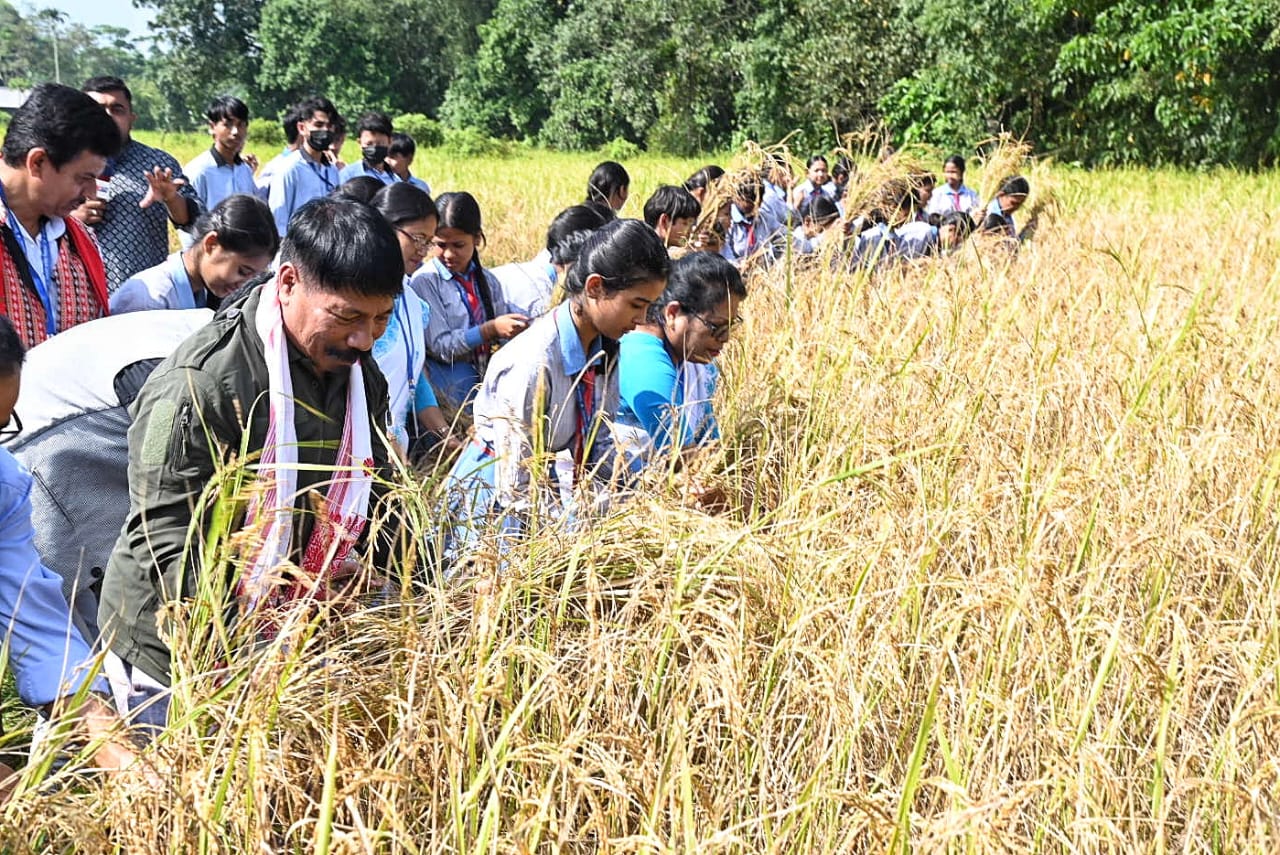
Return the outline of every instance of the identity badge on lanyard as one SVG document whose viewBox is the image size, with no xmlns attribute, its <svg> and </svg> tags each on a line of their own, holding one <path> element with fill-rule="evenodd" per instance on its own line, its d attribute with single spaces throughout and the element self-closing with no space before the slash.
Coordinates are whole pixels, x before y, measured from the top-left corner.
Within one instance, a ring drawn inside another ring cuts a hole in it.
<svg viewBox="0 0 1280 855">
<path fill-rule="evenodd" d="M 51 246 L 52 242 L 48 235 L 48 223 L 43 224 L 37 235 L 33 240 L 39 250 L 43 269 L 38 271 L 28 247 L 26 231 L 13 213 L 7 202 L 7 197 L 0 183 L 0 203 L 3 203 L 11 226 L 19 237 L 19 242 L 34 285 L 45 311 L 47 336 L 54 336 L 58 330 L 51 294 L 54 283 L 54 266 Z"/>
</svg>

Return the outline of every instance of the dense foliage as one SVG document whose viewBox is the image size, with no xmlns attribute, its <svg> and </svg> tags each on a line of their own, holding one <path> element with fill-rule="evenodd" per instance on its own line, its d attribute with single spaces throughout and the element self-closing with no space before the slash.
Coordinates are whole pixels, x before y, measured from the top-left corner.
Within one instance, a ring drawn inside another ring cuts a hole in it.
<svg viewBox="0 0 1280 855">
<path fill-rule="evenodd" d="M 157 49 L 147 61 L 115 31 L 101 28 L 65 38 L 76 26 L 63 24 L 63 77 L 74 80 L 89 69 L 126 73 L 152 84 L 145 117 L 153 124 L 190 126 L 208 94 L 227 91 L 246 97 L 257 114 L 271 116 L 299 95 L 321 89 L 351 115 L 365 109 L 422 114 L 454 128 L 570 149 L 595 148 L 616 140 L 677 153 L 715 150 L 747 138 L 775 141 L 791 133 L 798 149 L 828 147 L 843 134 L 879 124 L 898 142 L 923 141 L 966 149 L 1003 130 L 1029 138 L 1039 151 L 1086 163 L 1254 164 L 1273 160 L 1280 144 L 1273 94 L 1280 89 L 1280 0 L 871 0 L 832 4 L 806 0 L 691 0 L 681 5 L 644 0 L 386 0 L 375 7 L 349 0 L 137 0 L 157 9 Z M 10 85 L 51 77 L 50 22 L 43 11 L 23 17 L 0 0 L 0 76 Z"/>
</svg>

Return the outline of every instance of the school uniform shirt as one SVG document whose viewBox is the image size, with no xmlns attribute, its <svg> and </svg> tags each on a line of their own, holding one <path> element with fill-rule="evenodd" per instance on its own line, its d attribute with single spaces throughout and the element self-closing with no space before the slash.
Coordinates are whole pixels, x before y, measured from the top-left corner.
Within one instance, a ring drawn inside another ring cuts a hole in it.
<svg viewBox="0 0 1280 855">
<path fill-rule="evenodd" d="M 795 188 L 796 193 L 802 202 L 816 195 L 825 195 L 833 201 L 838 201 L 837 192 L 837 188 L 834 182 L 829 180 L 825 183 L 816 187 L 810 180 L 806 179 Z"/>
<path fill-rule="evenodd" d="M 530 461 L 536 449 L 547 456 L 539 498 L 539 507 L 563 510 L 560 484 L 554 472 L 554 455 L 568 450 L 580 481 L 602 486 L 611 482 L 616 451 L 609 426 L 616 416 L 618 405 L 617 370 L 605 371 L 606 361 L 599 336 L 585 350 L 571 316 L 570 303 L 566 301 L 538 320 L 493 356 L 475 401 L 473 440 L 456 462 L 447 481 L 452 509 L 457 519 L 451 551 L 456 552 L 473 543 L 482 531 L 496 522 L 502 532 L 513 535 L 523 530 L 526 515 L 534 505 Z"/>
<path fill-rule="evenodd" d="M 398 181 L 416 186 L 424 192 L 430 195 L 430 186 L 426 181 L 410 174 L 403 178 L 391 173 L 395 181 Z"/>
<path fill-rule="evenodd" d="M 374 169 L 361 160 L 347 165 L 339 173 L 339 183 L 343 185 L 354 178 L 365 176 L 372 177 L 380 181 L 385 185 L 395 183 L 397 179 L 389 168 L 381 170 Z"/>
<path fill-rule="evenodd" d="M 111 297 L 110 310 L 112 314 L 117 314 L 148 310 L 204 308 L 207 304 L 207 291 L 202 288 L 197 296 L 194 290 L 180 252 L 175 252 L 162 263 L 140 273 L 121 285 Z"/>
<path fill-rule="evenodd" d="M 150 188 L 143 174 L 158 166 L 172 170 L 174 180 L 180 182 L 178 192 L 187 202 L 190 218 L 187 224 L 176 228 L 188 231 L 205 209 L 194 188 L 176 160 L 170 154 L 130 139 L 114 160 L 109 161 L 110 179 L 99 182 L 99 197 L 107 201 L 102 222 L 89 226 L 96 237 L 106 269 L 108 290 L 112 291 L 136 273 L 161 263 L 169 253 L 169 216 L 167 207 L 158 201 L 144 209 L 138 206 Z"/>
<path fill-rule="evenodd" d="M 331 164 L 314 161 L 300 149 L 289 154 L 279 170 L 271 179 L 268 201 L 280 236 L 285 236 L 289 220 L 296 211 L 312 199 L 325 196 L 340 184 L 338 169 Z"/>
<path fill-rule="evenodd" d="M 937 229 L 925 222 L 915 221 L 904 224 L 896 232 L 898 251 L 901 257 L 905 259 L 911 259 L 923 257 L 935 253 L 937 246 Z"/>
<path fill-rule="evenodd" d="M 926 214 L 944 214 L 956 211 L 969 211 L 981 207 L 978 195 L 975 191 L 963 184 L 958 190 L 953 190 L 948 184 L 944 183 L 935 187 L 926 209 Z"/>
<path fill-rule="evenodd" d="M 0 448 L 0 634 L 7 647 L 9 671 L 14 677 L 19 696 L 30 706 L 39 707 L 76 693 L 87 679 L 92 656 L 89 645 L 72 623 L 68 604 L 63 595 L 61 578 L 43 565 L 34 545 L 30 497 L 32 477 L 6 449 Z M 104 693 L 110 690 L 105 679 L 97 677 L 90 689 Z"/>
<path fill-rule="evenodd" d="M 268 201 L 271 180 L 281 169 L 285 164 L 288 157 L 294 150 L 286 147 L 279 154 L 272 158 L 260 167 L 255 180 L 256 193 L 264 201 Z"/>
<path fill-rule="evenodd" d="M 766 180 L 763 184 L 763 194 L 758 215 L 767 226 L 767 236 L 771 241 L 778 233 L 784 233 L 787 227 L 790 210 L 787 192 L 781 187 Z"/>
<path fill-rule="evenodd" d="M 388 384 L 389 406 L 389 434 L 405 449 L 409 448 L 410 435 L 409 424 L 416 419 L 416 413 L 438 403 L 425 372 L 425 332 L 430 316 L 429 307 L 407 286 L 395 302 L 392 315 L 383 334 L 374 344 L 373 355 Z"/>
<path fill-rule="evenodd" d="M 982 227 L 984 231 L 994 231 L 1016 239 L 1018 235 L 1016 224 L 1012 214 L 1004 214 L 998 199 L 993 199 L 987 208 Z"/>
<path fill-rule="evenodd" d="M 95 591 L 129 508 L 127 431 L 131 422 L 128 408 L 153 368 L 214 316 L 211 310 L 201 309 L 178 312 L 141 312 L 108 317 L 81 324 L 28 350 L 16 409 L 23 419 L 24 431 L 6 441 L 6 447 L 33 476 L 30 500 L 35 546 L 44 565 L 60 577 L 63 595 L 72 606 L 73 621 L 87 642 L 98 641 L 98 601 Z"/>
<path fill-rule="evenodd" d="M 770 238 L 771 227 L 761 212 L 751 219 L 744 216 L 736 204 L 732 204 L 730 215 L 730 225 L 721 248 L 721 255 L 737 265 L 758 253 L 768 262 L 774 258 L 774 245 Z"/>
<path fill-rule="evenodd" d="M 252 169 L 238 154 L 232 162 L 226 161 L 215 148 L 211 146 L 184 167 L 185 173 L 206 211 L 211 210 L 229 196 L 237 194 L 257 194 L 257 189 Z M 195 240 L 187 231 L 180 231 L 178 237 L 183 249 L 189 248 Z"/>
<path fill-rule="evenodd" d="M 472 263 L 470 279 L 453 273 L 437 258 L 432 258 L 413 275 L 409 285 L 428 306 L 429 318 L 426 334 L 427 365 L 429 377 L 440 401 L 455 409 L 464 407 L 471 398 L 483 375 L 483 366 L 487 363 L 489 347 L 483 340 L 480 317 L 485 312 L 475 278 L 476 266 Z M 509 313 L 501 285 L 489 270 L 484 270 L 492 301 L 494 317 Z"/>
<path fill-rule="evenodd" d="M 899 256 L 899 237 L 886 223 L 879 223 L 858 234 L 854 241 L 852 256 L 853 267 L 875 267 L 891 263 Z"/>
<path fill-rule="evenodd" d="M 719 372 L 714 364 L 697 364 L 683 360 L 678 367 L 663 339 L 645 332 L 634 331 L 623 336 L 620 342 L 619 365 L 619 404 L 617 418 L 613 426 L 615 444 L 633 465 L 643 463 L 667 451 L 701 444 L 720 437 L 712 403 Z"/>
<path fill-rule="evenodd" d="M 803 226 L 797 226 L 792 233 L 792 252 L 797 255 L 809 255 L 818 252 L 825 236 L 825 231 L 811 237 L 807 236 Z"/>
<path fill-rule="evenodd" d="M 492 268 L 491 272 L 499 281 L 509 311 L 523 314 L 530 318 L 536 318 L 550 310 L 553 290 L 557 279 L 557 273 L 549 252 L 544 249 L 530 261 L 507 264 Z"/>
</svg>

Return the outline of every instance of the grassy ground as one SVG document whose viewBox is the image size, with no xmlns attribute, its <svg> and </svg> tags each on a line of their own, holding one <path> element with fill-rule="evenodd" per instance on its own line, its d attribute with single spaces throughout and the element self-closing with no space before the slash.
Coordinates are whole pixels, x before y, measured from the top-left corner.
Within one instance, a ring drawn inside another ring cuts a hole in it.
<svg viewBox="0 0 1280 855">
<path fill-rule="evenodd" d="M 678 482 L 665 482 L 578 538 L 545 533 L 519 549 L 495 589 L 432 586 L 414 600 L 296 628 L 225 683 L 207 676 L 208 644 L 184 644 L 178 723 L 157 749 L 164 786 L 88 779 L 26 792 L 7 808 L 0 847 L 181 852 L 303 851 L 344 852 L 1274 851 L 1280 751 L 1280 588 L 1277 584 L 1280 238 L 1273 215 L 1280 185 L 1272 175 L 1043 171 L 1035 179 L 1056 184 L 1061 212 L 1014 261 L 989 247 L 878 279 L 785 268 L 752 281 L 745 326 L 723 355 L 722 451 L 701 464 L 736 500 L 733 511 L 713 517 L 686 508 Z M 593 157 L 542 155 L 499 162 L 453 163 L 425 152 L 422 172 L 436 187 L 484 190 L 494 261 L 528 254 L 550 212 L 577 199 Z M 402 511 L 425 530 L 433 525 L 431 489 L 405 485 Z M 678 177 L 698 164 L 638 159 L 637 184 Z"/>
</svg>

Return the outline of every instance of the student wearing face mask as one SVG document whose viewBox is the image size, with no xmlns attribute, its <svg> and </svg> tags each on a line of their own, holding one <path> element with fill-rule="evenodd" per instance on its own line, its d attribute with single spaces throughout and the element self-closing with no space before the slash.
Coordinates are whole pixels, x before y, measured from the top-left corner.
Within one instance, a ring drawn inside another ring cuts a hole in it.
<svg viewBox="0 0 1280 855">
<path fill-rule="evenodd" d="M 357 124 L 357 133 L 362 159 L 347 166 L 340 173 L 340 183 L 345 183 L 355 177 L 368 176 L 387 184 L 393 183 L 398 179 L 386 163 L 393 134 L 392 121 L 384 114 L 371 112 L 361 116 Z"/>
<path fill-rule="evenodd" d="M 287 156 L 285 162 L 271 180 L 268 201 L 280 235 L 284 237 L 290 219 L 297 210 L 313 199 L 325 196 L 341 183 L 339 171 L 331 162 L 329 151 L 333 141 L 333 126 L 339 117 L 334 106 L 327 98 L 316 97 L 299 104 L 297 127 L 301 144 L 298 149 Z"/>
</svg>

